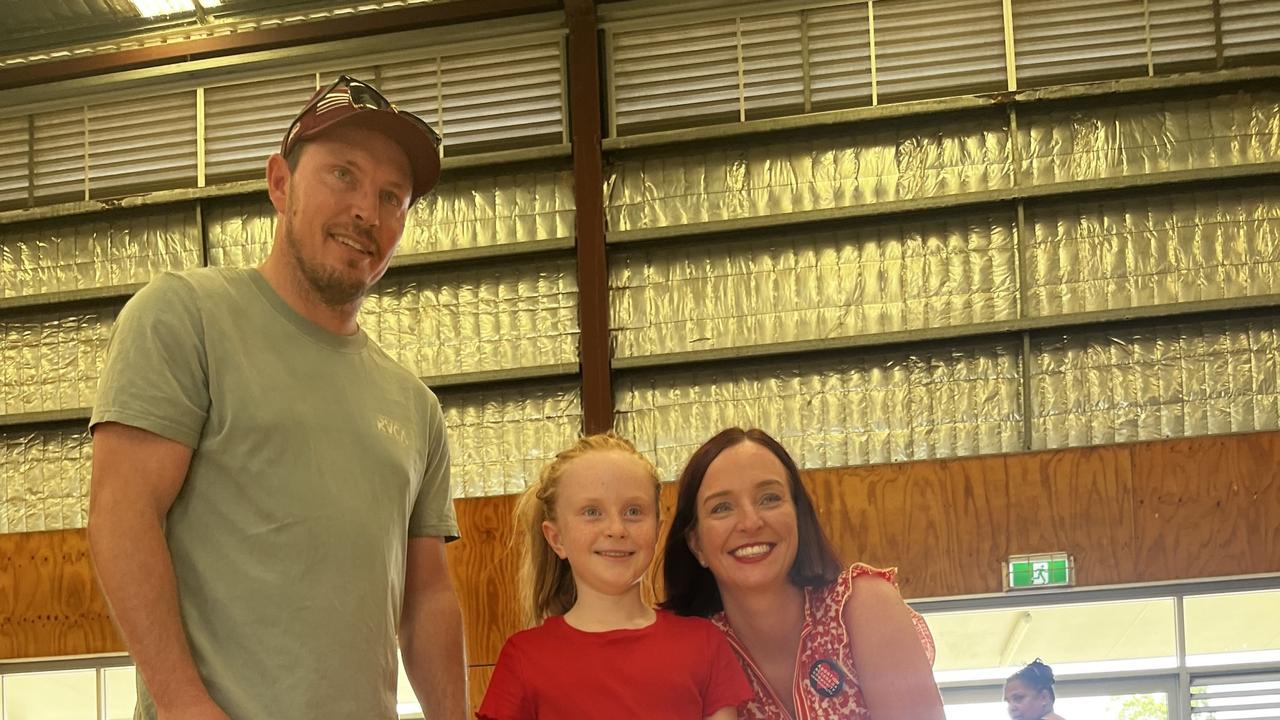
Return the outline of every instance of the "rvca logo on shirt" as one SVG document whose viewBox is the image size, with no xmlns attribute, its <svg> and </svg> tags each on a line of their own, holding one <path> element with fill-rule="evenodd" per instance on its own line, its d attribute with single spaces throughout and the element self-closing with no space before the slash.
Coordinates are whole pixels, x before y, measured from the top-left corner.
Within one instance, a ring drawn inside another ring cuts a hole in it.
<svg viewBox="0 0 1280 720">
<path fill-rule="evenodd" d="M 379 431 L 397 440 L 402 445 L 409 446 L 409 439 L 407 433 L 401 425 L 388 417 L 381 415 L 376 415 L 376 426 Z"/>
</svg>

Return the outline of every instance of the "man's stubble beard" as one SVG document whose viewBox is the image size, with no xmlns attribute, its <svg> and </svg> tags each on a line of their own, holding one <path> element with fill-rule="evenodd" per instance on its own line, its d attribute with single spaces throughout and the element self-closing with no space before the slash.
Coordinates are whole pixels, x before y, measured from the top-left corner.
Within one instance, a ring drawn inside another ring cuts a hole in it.
<svg viewBox="0 0 1280 720">
<path fill-rule="evenodd" d="M 346 277 L 340 272 L 327 266 L 312 263 L 306 258 L 294 229 L 293 218 L 296 211 L 291 194 L 287 201 L 287 210 L 284 216 L 284 238 L 286 247 L 296 266 L 306 287 L 320 302 L 329 307 L 339 309 L 354 305 L 358 306 L 371 287 L 358 279 Z"/>
</svg>

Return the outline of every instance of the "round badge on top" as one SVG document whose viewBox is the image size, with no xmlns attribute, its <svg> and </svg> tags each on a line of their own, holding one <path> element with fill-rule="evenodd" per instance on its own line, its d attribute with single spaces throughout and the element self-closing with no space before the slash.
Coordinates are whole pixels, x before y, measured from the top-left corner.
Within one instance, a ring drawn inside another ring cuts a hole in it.
<svg viewBox="0 0 1280 720">
<path fill-rule="evenodd" d="M 824 697 L 831 698 L 841 693 L 845 684 L 845 674 L 841 667 L 832 660 L 823 658 L 816 661 L 811 665 L 808 675 L 810 683 L 814 690 Z"/>
</svg>

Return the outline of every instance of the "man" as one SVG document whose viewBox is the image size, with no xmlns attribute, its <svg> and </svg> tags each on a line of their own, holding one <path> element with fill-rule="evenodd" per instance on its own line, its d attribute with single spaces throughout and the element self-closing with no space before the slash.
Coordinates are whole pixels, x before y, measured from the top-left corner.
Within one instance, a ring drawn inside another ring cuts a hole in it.
<svg viewBox="0 0 1280 720">
<path fill-rule="evenodd" d="M 422 120 L 396 109 L 371 86 L 345 76 L 311 98 L 267 164 L 268 193 L 278 214 L 273 249 L 259 269 L 203 269 L 159 276 L 128 303 L 117 321 L 92 418 L 93 458 L 89 538 L 100 582 L 139 672 L 139 718 L 187 719 L 395 718 L 396 636 L 409 677 L 428 717 L 456 720 L 466 717 L 465 663 L 459 606 L 447 570 L 443 543 L 458 536 L 449 487 L 449 460 L 440 405 L 430 390 L 372 343 L 356 324 L 362 298 L 387 269 L 412 204 L 434 186 L 439 174 L 438 138 Z"/>
</svg>

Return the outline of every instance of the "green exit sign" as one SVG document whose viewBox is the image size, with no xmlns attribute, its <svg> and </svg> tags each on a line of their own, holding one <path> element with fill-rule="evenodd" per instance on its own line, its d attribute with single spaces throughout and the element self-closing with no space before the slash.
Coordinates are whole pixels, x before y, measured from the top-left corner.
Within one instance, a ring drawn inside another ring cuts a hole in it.
<svg viewBox="0 0 1280 720">
<path fill-rule="evenodd" d="M 1064 552 L 1044 554 L 1011 556 L 1004 566 L 1004 584 L 1006 590 L 1015 590 L 1069 586 L 1075 583 L 1075 571 L 1073 558 Z"/>
</svg>

